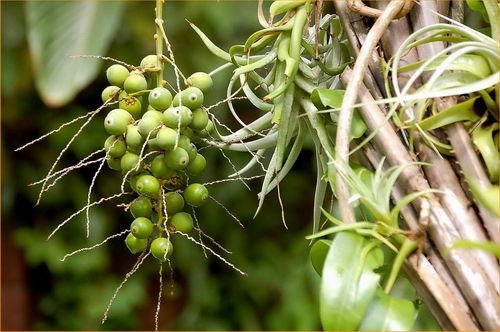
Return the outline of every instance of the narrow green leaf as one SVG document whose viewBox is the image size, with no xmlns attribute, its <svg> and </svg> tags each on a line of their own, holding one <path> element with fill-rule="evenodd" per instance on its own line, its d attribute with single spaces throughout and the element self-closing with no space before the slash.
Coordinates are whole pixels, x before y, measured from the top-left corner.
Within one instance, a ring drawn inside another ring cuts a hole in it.
<svg viewBox="0 0 500 332">
<path fill-rule="evenodd" d="M 96 77 L 101 65 L 101 60 L 93 59 L 86 59 L 70 56 L 85 55 L 104 55 L 118 27 L 125 4 L 124 2 L 87 1 L 30 1 L 26 3 L 26 11 L 28 30 L 28 39 L 35 77 L 36 86 L 44 102 L 48 105 L 54 107 L 61 107 L 72 99 Z"/>
<path fill-rule="evenodd" d="M 386 294 L 379 290 L 373 301 L 370 305 L 361 325 L 360 325 L 359 330 L 399 331 L 404 331 L 412 329 L 415 319 L 415 309 L 413 303 L 409 300 L 393 297 Z"/>
<path fill-rule="evenodd" d="M 363 248 L 370 243 L 361 236 L 350 232 L 342 232 L 337 235 L 331 245 L 323 269 L 320 297 L 320 315 L 324 330 L 353 330 L 357 328 L 365 315 L 367 308 L 375 294 L 380 276 L 372 271 L 383 264 L 383 253 L 378 247 L 368 252 L 366 257 L 362 257 Z"/>
</svg>

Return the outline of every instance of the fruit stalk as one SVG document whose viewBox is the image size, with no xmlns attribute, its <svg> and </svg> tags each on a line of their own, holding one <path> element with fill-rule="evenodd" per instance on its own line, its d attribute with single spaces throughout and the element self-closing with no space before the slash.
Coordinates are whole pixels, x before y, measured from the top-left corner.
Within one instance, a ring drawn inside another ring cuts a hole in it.
<svg viewBox="0 0 500 332">
<path fill-rule="evenodd" d="M 163 64 L 162 60 L 163 54 L 163 41 L 161 27 L 163 24 L 162 12 L 164 0 L 156 0 L 155 12 L 156 16 L 155 18 L 156 30 L 154 37 L 155 39 L 155 44 L 157 60 L 158 71 L 157 72 L 157 87 L 163 86 L 162 82 L 163 80 Z"/>
</svg>

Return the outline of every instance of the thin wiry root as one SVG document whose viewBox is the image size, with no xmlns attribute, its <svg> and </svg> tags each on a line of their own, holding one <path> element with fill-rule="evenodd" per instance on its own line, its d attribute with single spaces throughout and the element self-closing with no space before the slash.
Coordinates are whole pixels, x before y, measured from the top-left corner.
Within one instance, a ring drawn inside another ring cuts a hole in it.
<svg viewBox="0 0 500 332">
<path fill-rule="evenodd" d="M 167 262 L 169 270 L 170 275 L 169 276 L 170 295 L 171 296 L 175 295 L 174 294 L 174 272 L 170 259 L 167 259 Z"/>
<path fill-rule="evenodd" d="M 143 160 L 149 156 L 153 154 L 157 153 L 157 151 L 151 151 L 139 159 L 139 161 L 135 167 L 127 172 L 124 176 L 122 180 L 121 187 L 120 185 L 121 192 L 124 192 L 125 185 L 126 181 L 129 176 L 129 175 L 138 170 L 139 167 Z"/>
<path fill-rule="evenodd" d="M 47 239 L 49 239 L 62 227 L 76 216 L 86 210 L 88 206 L 93 206 L 98 205 L 106 201 L 107 201 L 120 197 L 124 195 L 132 194 L 132 192 L 123 192 L 107 197 L 101 198 L 100 200 L 92 202 L 92 203 L 87 205 L 83 207 L 79 210 L 75 212 L 58 225 L 50 234 Z"/>
<path fill-rule="evenodd" d="M 114 62 L 120 64 L 133 70 L 138 68 L 134 66 L 122 61 L 111 57 L 96 55 L 71 55 L 68 57 L 73 58 L 88 58 L 105 60 Z"/>
<path fill-rule="evenodd" d="M 216 103 L 205 108 L 207 112 L 208 111 L 230 101 L 237 100 L 244 100 L 249 99 L 245 96 L 241 96 L 235 97 L 236 96 L 231 96 L 231 97 L 221 100 Z"/>
<path fill-rule="evenodd" d="M 143 263 L 145 259 L 149 256 L 149 252 L 148 251 L 145 255 L 143 251 L 141 254 L 131 270 L 128 272 L 123 280 L 120 284 L 116 289 L 105 310 L 101 324 L 104 324 L 108 317 L 109 310 L 110 310 L 113 303 L 118 293 L 124 285 L 129 279 L 139 268 Z"/>
<path fill-rule="evenodd" d="M 167 226 L 167 221 L 169 217 L 168 214 L 166 207 L 165 192 L 163 186 L 161 189 L 161 200 L 162 198 L 161 204 L 163 212 L 164 217 L 163 221 L 163 225 L 164 229 L 167 234 L 168 239 L 170 239 L 170 235 Z"/>
<path fill-rule="evenodd" d="M 160 264 L 159 275 L 159 289 L 157 298 L 157 302 L 155 314 L 155 331 L 158 331 L 159 319 L 159 314 L 161 305 L 161 301 L 163 288 L 163 266 L 164 265 Z"/>
<path fill-rule="evenodd" d="M 52 173 L 65 152 L 66 152 L 73 142 L 80 134 L 85 128 L 92 120 L 95 115 L 96 115 L 104 108 L 108 105 L 108 101 L 94 111 L 89 113 L 90 115 L 86 121 L 72 137 L 67 144 L 61 151 L 50 169 L 46 177 L 49 177 Z M 41 199 L 48 180 L 47 180 L 42 183 L 42 187 L 39 194 L 36 204 L 37 205 L 39 204 Z"/>
<path fill-rule="evenodd" d="M 198 224 L 197 224 L 195 228 L 200 234 L 206 238 L 217 247 L 222 251 L 228 254 L 232 254 L 233 253 L 225 248 L 214 239 L 205 233 Z"/>
<path fill-rule="evenodd" d="M 222 183 L 236 181 L 240 181 L 240 179 L 238 178 L 227 178 L 225 179 L 217 180 L 209 182 L 203 183 L 203 185 L 207 186 Z M 257 176 L 246 177 L 240 178 L 243 180 L 247 181 L 255 179 L 264 177 L 266 175 L 255 175 Z"/>
<path fill-rule="evenodd" d="M 101 158 L 95 160 L 89 161 L 88 160 L 94 156 L 104 151 L 105 149 L 103 148 L 93 152 L 92 153 L 81 160 L 75 165 L 70 166 L 56 172 L 49 176 L 32 183 L 31 183 L 27 186 L 34 186 L 43 183 L 43 182 L 59 175 L 62 175 L 56 179 L 54 182 L 56 182 L 70 172 L 70 171 L 96 163 L 101 161 Z"/>
<path fill-rule="evenodd" d="M 286 221 L 284 209 L 284 207 L 280 191 L 279 181 L 278 183 L 277 186 L 277 194 L 281 210 L 281 216 L 284 227 L 288 230 L 288 225 L 287 227 Z"/>
<path fill-rule="evenodd" d="M 123 208 L 125 212 L 128 211 L 131 205 L 131 203 L 120 203 L 122 204 L 117 204 L 116 207 L 121 208 Z"/>
<path fill-rule="evenodd" d="M 96 180 L 104 165 L 106 160 L 104 157 L 92 179 L 91 183 L 89 187 L 87 198 L 86 220 L 86 233 L 87 239 L 90 235 L 90 203 L 92 190 L 95 184 Z M 114 144 L 113 142 L 113 146 L 116 142 L 116 140 Z"/>
<path fill-rule="evenodd" d="M 226 213 L 232 217 L 242 228 L 245 228 L 241 221 L 232 213 L 221 203 L 212 196 L 209 196 L 214 202 L 224 209 Z"/>
<path fill-rule="evenodd" d="M 72 256 L 78 253 L 92 250 L 106 243 L 110 240 L 114 238 L 122 236 L 130 231 L 131 230 L 127 229 L 119 233 L 114 234 L 108 237 L 101 242 L 90 247 L 81 248 L 77 250 L 67 254 L 60 260 L 64 262 L 67 258 Z"/>
<path fill-rule="evenodd" d="M 195 221 L 195 227 L 194 227 L 198 232 L 198 238 L 200 242 L 201 243 L 203 244 L 202 236 L 202 232 L 200 227 L 199 224 L 195 209 L 193 207 L 192 209 L 192 215 Z M 202 247 L 205 258 L 209 258 L 208 257 L 205 249 L 203 245 Z"/>
<path fill-rule="evenodd" d="M 222 257 L 209 247 L 205 246 L 205 249 L 209 251 L 215 256 L 227 265 L 232 268 L 236 271 L 243 275 L 246 275 L 246 273 L 242 271 Z M 182 232 L 177 231 L 174 233 L 177 233 L 185 237 L 196 244 L 200 246 L 204 246 L 205 245 L 199 242 L 195 239 L 187 234 Z"/>
</svg>

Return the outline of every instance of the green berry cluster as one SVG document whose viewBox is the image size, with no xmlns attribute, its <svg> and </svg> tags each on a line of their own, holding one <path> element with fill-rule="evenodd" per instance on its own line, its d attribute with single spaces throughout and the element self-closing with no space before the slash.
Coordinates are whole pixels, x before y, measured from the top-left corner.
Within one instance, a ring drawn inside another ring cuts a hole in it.
<svg viewBox="0 0 500 332">
<path fill-rule="evenodd" d="M 133 217 L 129 233 L 125 241 L 127 247 L 134 254 L 149 249 L 152 255 L 162 262 L 171 255 L 173 249 L 169 234 L 176 231 L 187 233 L 193 229 L 193 218 L 190 213 L 183 211 L 189 207 L 200 207 L 209 197 L 208 189 L 202 184 L 196 183 L 187 184 L 189 178 L 200 175 L 206 167 L 206 161 L 203 155 L 199 153 L 195 143 L 201 138 L 208 136 L 213 129 L 213 124 L 203 106 L 204 94 L 212 87 L 212 79 L 208 74 L 201 72 L 194 73 L 186 81 L 186 88 L 174 95 L 164 86 L 157 86 L 155 78 L 157 63 L 157 55 L 148 55 L 141 62 L 140 66 L 131 71 L 123 65 L 113 64 L 105 72 L 110 85 L 102 91 L 102 101 L 111 107 L 104 121 L 104 127 L 109 136 L 104 143 L 107 165 L 114 170 L 121 171 L 127 178 L 128 184 L 138 196 L 130 204 L 129 209 Z"/>
</svg>

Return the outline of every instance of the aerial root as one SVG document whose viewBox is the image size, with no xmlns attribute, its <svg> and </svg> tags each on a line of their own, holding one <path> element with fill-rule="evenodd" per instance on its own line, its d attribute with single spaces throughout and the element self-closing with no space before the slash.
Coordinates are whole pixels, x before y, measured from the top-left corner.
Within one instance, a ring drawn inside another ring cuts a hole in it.
<svg viewBox="0 0 500 332">
<path fill-rule="evenodd" d="M 200 246 L 205 246 L 205 249 L 209 251 L 215 256 L 227 265 L 236 271 L 243 275 L 246 275 L 246 273 L 242 271 L 222 257 L 209 247 L 206 246 L 187 234 L 179 231 L 174 232 L 177 233 L 185 237 L 189 240 Z"/>
<path fill-rule="evenodd" d="M 240 179 L 238 178 L 225 178 L 227 179 L 216 180 L 209 182 L 203 183 L 203 185 L 207 186 L 222 183 L 229 182 L 240 181 Z M 243 180 L 247 181 L 255 179 L 264 177 L 266 175 L 255 175 L 257 176 L 246 177 L 240 178 Z"/>
<path fill-rule="evenodd" d="M 210 195 L 209 197 L 218 205 L 224 209 L 226 213 L 230 216 L 243 228 L 245 228 L 245 227 L 239 219 L 232 213 L 221 203 L 212 196 Z"/>
<path fill-rule="evenodd" d="M 100 200 L 92 202 L 92 203 L 87 205 L 83 207 L 79 210 L 75 212 L 58 225 L 50 234 L 47 239 L 49 239 L 61 228 L 79 214 L 86 210 L 89 205 L 89 207 L 93 206 L 98 205 L 106 201 L 107 201 L 120 197 L 124 195 L 132 194 L 132 192 L 122 192 L 117 194 L 110 196 L 102 198 Z"/>
<path fill-rule="evenodd" d="M 96 180 L 102 169 L 105 163 L 106 159 L 104 157 L 92 179 L 91 183 L 89 187 L 87 198 L 86 220 L 86 233 L 87 239 L 90 235 L 90 203 L 92 190 L 95 184 Z M 113 146 L 116 142 L 116 140 L 113 144 Z"/>
<path fill-rule="evenodd" d="M 161 301 L 163 288 L 163 266 L 164 265 L 160 264 L 159 275 L 159 289 L 157 298 L 157 302 L 155 314 L 155 331 L 158 331 L 159 319 L 159 314 L 161 305 Z"/>
<path fill-rule="evenodd" d="M 101 324 L 104 324 L 108 317 L 108 314 L 111 307 L 117 295 L 121 289 L 124 285 L 129 279 L 140 267 L 143 263 L 145 259 L 149 256 L 149 252 L 144 251 L 139 257 L 138 259 L 131 270 L 127 273 L 125 277 L 117 288 L 116 288 L 114 293 L 107 306 L 102 319 Z"/>
<path fill-rule="evenodd" d="M 114 238 L 122 236 L 130 231 L 131 230 L 127 229 L 119 233 L 114 234 L 108 237 L 99 243 L 94 245 L 90 247 L 81 248 L 65 255 L 61 260 L 61 261 L 65 261 L 67 258 L 81 252 L 88 251 L 92 250 L 106 243 L 110 240 Z"/>
</svg>

